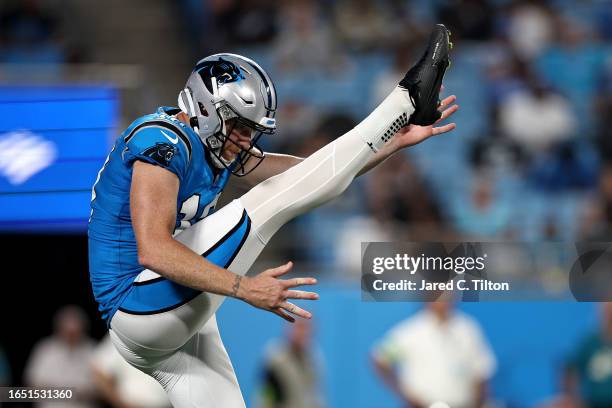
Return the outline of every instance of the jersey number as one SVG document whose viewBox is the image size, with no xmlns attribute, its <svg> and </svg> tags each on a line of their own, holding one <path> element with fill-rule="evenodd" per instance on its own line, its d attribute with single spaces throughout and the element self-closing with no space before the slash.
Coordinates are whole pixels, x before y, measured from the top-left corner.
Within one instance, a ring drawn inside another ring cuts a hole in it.
<svg viewBox="0 0 612 408">
<path fill-rule="evenodd" d="M 191 221 L 198 216 L 198 210 L 200 206 L 200 201 L 201 197 L 199 194 L 195 194 L 185 200 L 182 205 L 179 214 L 181 221 L 180 229 L 185 229 L 191 225 Z M 215 206 L 219 198 L 220 193 L 215 196 L 215 197 L 201 212 L 201 214 L 198 218 L 200 219 L 206 217 L 211 211 Z"/>
</svg>

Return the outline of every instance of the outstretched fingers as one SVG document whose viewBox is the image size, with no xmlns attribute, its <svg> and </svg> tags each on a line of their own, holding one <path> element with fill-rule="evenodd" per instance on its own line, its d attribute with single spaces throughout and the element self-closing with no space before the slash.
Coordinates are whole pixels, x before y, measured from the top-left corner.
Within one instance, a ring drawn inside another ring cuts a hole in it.
<svg viewBox="0 0 612 408">
<path fill-rule="evenodd" d="M 290 315 L 286 313 L 288 312 L 293 315 L 307 319 L 312 319 L 312 313 L 286 300 L 289 299 L 315 300 L 319 299 L 318 293 L 299 290 L 287 290 L 284 294 L 285 301 L 281 302 L 274 312 L 287 321 L 294 322 L 295 319 Z M 284 282 L 287 287 L 292 287 L 307 284 L 312 284 L 316 283 L 316 280 L 312 278 L 295 278 Z"/>
<path fill-rule="evenodd" d="M 456 128 L 456 124 L 455 123 L 451 123 L 442 126 L 436 127 L 432 127 L 431 132 L 432 136 L 434 136 L 449 132 L 455 129 Z"/>
<path fill-rule="evenodd" d="M 282 309 L 281 308 L 277 308 L 271 311 L 275 314 L 276 314 L 287 321 L 291 323 L 293 323 L 295 322 L 295 318 L 287 313 Z"/>
<path fill-rule="evenodd" d="M 294 264 L 290 261 L 285 264 L 275 268 L 268 270 L 269 275 L 273 277 L 278 277 L 284 275 L 289 272 L 292 268 Z"/>
<path fill-rule="evenodd" d="M 458 111 L 459 107 L 459 105 L 455 104 L 441 111 L 441 117 L 433 124 L 437 124 L 446 119 Z"/>
<path fill-rule="evenodd" d="M 314 278 L 291 278 L 293 279 L 289 279 L 282 281 L 286 289 L 305 285 L 313 285 L 317 283 L 317 280 Z"/>
<path fill-rule="evenodd" d="M 312 314 L 309 312 L 290 302 L 285 301 L 280 304 L 280 307 L 294 315 L 307 319 L 308 319 L 312 318 Z"/>
<path fill-rule="evenodd" d="M 285 292 L 285 297 L 288 299 L 298 299 L 313 300 L 317 300 L 319 299 L 319 295 L 317 293 L 313 292 L 304 291 L 298 290 L 289 290 Z"/>
<path fill-rule="evenodd" d="M 456 95 L 451 95 L 441 100 L 438 106 L 438 110 L 442 111 L 444 109 L 456 101 L 457 97 Z"/>
</svg>

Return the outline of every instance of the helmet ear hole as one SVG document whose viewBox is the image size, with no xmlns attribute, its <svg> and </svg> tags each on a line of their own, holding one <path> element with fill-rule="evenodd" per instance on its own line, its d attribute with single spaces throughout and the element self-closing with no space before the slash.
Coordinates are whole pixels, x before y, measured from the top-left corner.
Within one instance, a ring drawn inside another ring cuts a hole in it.
<svg viewBox="0 0 612 408">
<path fill-rule="evenodd" d="M 198 102 L 198 104 L 200 112 L 203 116 L 207 117 L 209 116 L 208 112 L 204 106 L 201 102 Z"/>
</svg>

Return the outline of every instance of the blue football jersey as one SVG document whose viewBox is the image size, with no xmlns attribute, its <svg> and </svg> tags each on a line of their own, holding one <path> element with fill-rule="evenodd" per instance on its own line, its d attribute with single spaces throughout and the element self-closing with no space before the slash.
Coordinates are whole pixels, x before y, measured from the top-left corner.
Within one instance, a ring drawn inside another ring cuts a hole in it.
<svg viewBox="0 0 612 408">
<path fill-rule="evenodd" d="M 132 288 L 133 279 L 144 269 L 138 262 L 137 247 L 130 214 L 130 191 L 133 163 L 138 160 L 160 166 L 175 174 L 180 182 L 177 202 L 175 231 L 186 228 L 213 212 L 215 204 L 231 173 L 228 169 L 219 170 L 212 163 L 206 148 L 195 131 L 172 116 L 180 111 L 175 108 L 161 107 L 155 113 L 141 117 L 132 123 L 117 140 L 101 170 L 92 191 L 91 212 L 88 231 L 89 243 L 89 260 L 90 278 L 94 294 L 103 317 L 108 323 Z"/>
</svg>

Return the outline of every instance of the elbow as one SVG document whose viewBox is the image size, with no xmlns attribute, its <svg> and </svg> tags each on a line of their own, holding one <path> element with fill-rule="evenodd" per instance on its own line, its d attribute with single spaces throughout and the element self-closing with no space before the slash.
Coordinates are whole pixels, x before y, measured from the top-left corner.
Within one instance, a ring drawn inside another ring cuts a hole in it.
<svg viewBox="0 0 612 408">
<path fill-rule="evenodd" d="M 155 262 L 153 260 L 151 255 L 147 254 L 143 251 L 139 250 L 138 253 L 138 263 L 143 267 L 146 269 L 154 269 Z"/>
<path fill-rule="evenodd" d="M 156 264 L 154 258 L 150 253 L 140 249 L 138 251 L 138 263 L 143 267 L 146 269 L 154 269 Z"/>
<path fill-rule="evenodd" d="M 138 245 L 138 263 L 143 267 L 147 269 L 155 270 L 159 270 L 160 258 L 160 254 L 165 253 L 160 247 L 159 243 L 143 243 Z"/>
<path fill-rule="evenodd" d="M 165 264 L 165 255 L 171 252 L 174 239 L 169 231 L 156 229 L 148 229 L 144 230 L 136 230 L 137 254 L 138 263 L 144 268 L 156 271 Z"/>
</svg>

